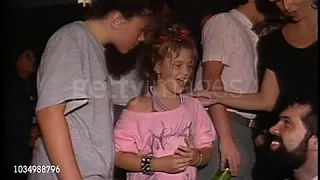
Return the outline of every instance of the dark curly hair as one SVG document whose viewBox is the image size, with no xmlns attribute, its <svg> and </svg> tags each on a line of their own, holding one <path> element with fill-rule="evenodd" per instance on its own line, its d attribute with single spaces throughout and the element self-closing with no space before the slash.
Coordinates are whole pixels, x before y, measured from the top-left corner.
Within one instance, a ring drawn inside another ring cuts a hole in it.
<svg viewBox="0 0 320 180">
<path fill-rule="evenodd" d="M 155 65 L 159 62 L 164 60 L 168 58 L 173 59 L 179 56 L 180 50 L 183 48 L 190 49 L 193 55 L 193 59 L 196 61 L 198 58 L 197 48 L 194 40 L 191 35 L 190 31 L 183 26 L 178 24 L 174 24 L 162 29 L 156 33 L 154 33 L 149 42 L 144 49 L 140 57 L 138 68 L 139 77 L 145 82 L 145 88 L 151 85 L 154 85 L 157 79 L 157 74 L 154 70 Z"/>
</svg>

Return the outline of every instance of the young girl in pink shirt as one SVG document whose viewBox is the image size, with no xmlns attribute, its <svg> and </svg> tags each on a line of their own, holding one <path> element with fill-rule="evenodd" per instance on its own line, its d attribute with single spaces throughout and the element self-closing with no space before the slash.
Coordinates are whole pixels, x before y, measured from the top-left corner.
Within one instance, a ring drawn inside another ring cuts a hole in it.
<svg viewBox="0 0 320 180">
<path fill-rule="evenodd" d="M 132 180 L 193 180 L 197 179 L 196 175 L 197 167 L 206 165 L 211 160 L 212 154 L 212 142 L 216 139 L 216 134 L 212 123 L 204 108 L 196 99 L 182 94 L 191 78 L 197 56 L 195 43 L 191 38 L 188 30 L 182 28 L 177 25 L 174 25 L 161 33 L 160 37 L 152 46 L 152 54 L 151 59 L 153 66 L 151 77 L 157 77 L 153 86 L 149 86 L 148 90 L 144 95 L 135 98 L 130 101 L 127 106 L 116 125 L 115 132 L 116 154 L 116 166 L 128 170 L 127 179 Z"/>
</svg>

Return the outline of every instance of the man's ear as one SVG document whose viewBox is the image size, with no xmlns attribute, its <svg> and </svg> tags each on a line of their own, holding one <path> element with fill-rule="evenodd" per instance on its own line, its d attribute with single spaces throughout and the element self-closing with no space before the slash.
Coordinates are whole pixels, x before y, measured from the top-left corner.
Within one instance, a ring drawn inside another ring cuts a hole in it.
<svg viewBox="0 0 320 180">
<path fill-rule="evenodd" d="M 309 141 L 308 145 L 310 150 L 313 151 L 318 151 L 318 139 L 314 134 L 309 140 Z"/>
<path fill-rule="evenodd" d="M 109 15 L 110 21 L 109 20 L 110 24 L 110 27 L 115 30 L 116 30 L 120 29 L 123 24 L 127 21 L 121 13 L 117 11 L 114 12 Z"/>
</svg>

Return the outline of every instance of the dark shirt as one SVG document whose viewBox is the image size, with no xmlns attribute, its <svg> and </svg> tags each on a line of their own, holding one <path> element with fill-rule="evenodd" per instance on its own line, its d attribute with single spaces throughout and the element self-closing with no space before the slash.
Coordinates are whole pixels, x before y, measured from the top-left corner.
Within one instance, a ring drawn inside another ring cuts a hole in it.
<svg viewBox="0 0 320 180">
<path fill-rule="evenodd" d="M 280 91 L 280 95 L 278 100 L 277 105 L 276 111 L 280 111 L 287 107 L 288 103 L 289 103 L 298 98 L 306 98 L 317 99 L 317 74 L 318 70 L 317 63 L 317 42 L 313 44 L 306 48 L 297 48 L 289 44 L 285 39 L 282 33 L 282 28 L 268 35 L 261 39 L 261 43 L 259 48 L 260 52 L 260 56 L 264 67 L 274 72 L 276 76 Z"/>
<path fill-rule="evenodd" d="M 309 47 L 300 49 L 292 46 L 284 39 L 281 28 L 261 38 L 258 48 L 260 62 L 260 81 L 262 79 L 265 69 L 269 69 L 275 73 L 279 87 L 280 93 L 275 110 L 270 113 L 262 113 L 257 118 L 257 126 L 255 130 L 257 134 L 263 130 L 267 130 L 279 120 L 278 115 L 292 101 L 298 98 L 307 98 L 317 100 L 317 43 L 315 43 Z M 266 146 L 257 150 L 257 163 L 254 172 L 254 178 L 261 180 L 267 180 L 271 179 L 276 180 L 282 180 L 292 175 L 291 170 L 286 168 L 286 162 L 282 162 L 279 158 L 273 156 L 268 143 L 266 143 Z"/>
<path fill-rule="evenodd" d="M 30 133 L 32 125 L 32 121 L 34 116 L 34 108 L 36 99 L 35 96 L 35 83 L 31 79 L 25 80 L 17 75 L 10 75 L 5 80 L 4 102 L 5 116 L 4 124 L 5 136 L 4 140 L 5 152 L 5 163 L 8 165 L 13 164 L 18 165 L 27 165 L 30 160 L 30 149 L 28 145 L 30 138 Z"/>
</svg>

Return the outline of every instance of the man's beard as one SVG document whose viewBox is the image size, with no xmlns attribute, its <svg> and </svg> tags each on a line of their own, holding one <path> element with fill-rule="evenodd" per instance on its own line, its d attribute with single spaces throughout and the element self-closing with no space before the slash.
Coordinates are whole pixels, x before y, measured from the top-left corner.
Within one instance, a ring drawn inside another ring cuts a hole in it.
<svg viewBox="0 0 320 180">
<path fill-rule="evenodd" d="M 288 168 L 292 170 L 295 170 L 299 168 L 305 163 L 307 159 L 308 143 L 310 136 L 306 134 L 302 140 L 299 144 L 294 150 L 290 151 L 285 147 L 283 141 L 281 137 L 276 137 L 275 141 L 278 141 L 280 144 L 279 148 L 277 150 L 273 151 L 272 152 L 272 156 L 273 156 L 278 160 L 277 163 L 279 162 L 280 163 Z"/>
</svg>

